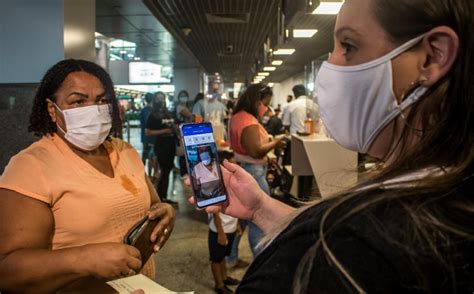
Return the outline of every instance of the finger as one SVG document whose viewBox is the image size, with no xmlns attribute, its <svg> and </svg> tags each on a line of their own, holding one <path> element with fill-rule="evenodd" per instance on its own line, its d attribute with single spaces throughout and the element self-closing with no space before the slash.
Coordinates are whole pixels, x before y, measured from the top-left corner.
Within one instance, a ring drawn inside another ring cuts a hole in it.
<svg viewBox="0 0 474 294">
<path fill-rule="evenodd" d="M 155 227 L 152 232 L 150 236 L 150 241 L 154 243 L 155 243 L 158 237 L 159 236 L 164 235 L 164 231 L 166 230 L 169 231 L 168 226 L 170 226 L 170 223 L 167 218 L 165 218 L 161 220 L 160 221 Z"/>
<path fill-rule="evenodd" d="M 129 256 L 133 257 L 139 260 L 141 260 L 141 255 L 139 250 L 133 246 L 124 244 L 124 245 Z"/>
<path fill-rule="evenodd" d="M 152 208 L 150 208 L 150 210 L 148 213 L 148 218 L 152 220 L 163 217 L 164 216 L 171 210 L 174 210 L 169 204 L 159 203 Z"/>
<path fill-rule="evenodd" d="M 193 205 L 195 204 L 195 200 L 193 196 L 189 196 L 191 197 L 188 197 L 188 202 Z"/>
<path fill-rule="evenodd" d="M 224 166 L 229 172 L 234 173 L 240 169 L 240 166 L 236 164 L 232 163 L 226 159 L 227 160 L 224 160 L 223 164 Z"/>
<path fill-rule="evenodd" d="M 217 213 L 222 211 L 222 207 L 220 206 L 209 206 L 205 208 L 205 211 L 208 213 Z"/>
<path fill-rule="evenodd" d="M 129 293 L 131 294 L 145 294 L 144 290 L 140 289 L 136 290 L 132 292 Z"/>
<path fill-rule="evenodd" d="M 163 248 L 165 244 L 169 238 L 169 234 L 165 235 L 161 236 L 161 237 L 158 243 L 156 245 L 155 244 L 154 251 L 157 252 L 162 248 Z"/>
<path fill-rule="evenodd" d="M 138 258 L 137 258 L 133 256 L 128 256 L 126 263 L 128 267 L 136 272 L 138 272 L 142 266 L 142 262 L 140 257 Z"/>
</svg>

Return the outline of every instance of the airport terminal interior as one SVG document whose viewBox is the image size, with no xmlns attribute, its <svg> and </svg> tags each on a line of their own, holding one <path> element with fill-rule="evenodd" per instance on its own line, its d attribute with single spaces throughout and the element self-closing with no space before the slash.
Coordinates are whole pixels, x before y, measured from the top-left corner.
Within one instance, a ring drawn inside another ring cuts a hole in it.
<svg viewBox="0 0 474 294">
<path fill-rule="evenodd" d="M 0 0 L 0 207 L 0 284 L 0 294 L 19 289 L 19 293 L 201 293 L 364 293 L 364 288 L 381 290 L 384 284 L 358 283 L 353 272 L 337 261 L 327 246 L 334 239 L 323 240 L 324 221 L 334 221 L 325 213 L 321 222 L 307 224 L 319 229 L 308 234 L 315 245 L 302 258 L 314 258 L 319 247 L 326 255 L 317 261 L 331 270 L 319 272 L 321 277 L 334 269 L 341 285 L 331 280 L 334 291 L 303 291 L 299 287 L 314 287 L 315 281 L 293 280 L 293 277 L 318 275 L 303 267 L 308 264 L 294 260 L 295 267 L 291 269 L 277 259 L 284 249 L 289 257 L 300 253 L 306 226 L 279 232 L 272 224 L 287 224 L 294 209 L 317 202 L 332 203 L 330 198 L 378 175 L 385 166 L 376 158 L 399 160 L 397 146 L 382 156 L 373 149 L 377 136 L 395 118 L 409 132 L 416 132 L 422 124 L 406 122 L 416 118 L 406 111 L 435 83 L 427 65 L 418 81 L 393 82 L 401 72 L 386 66 L 431 33 L 413 33 L 388 51 L 371 54 L 381 58 L 365 67 L 355 57 L 346 71 L 341 58 L 357 52 L 349 38 L 342 40 L 343 34 L 375 38 L 377 32 L 364 13 L 371 0 Z M 423 168 L 421 178 L 457 169 L 442 169 L 400 163 L 412 180 L 411 171 Z M 444 27 L 437 31 L 441 43 L 457 33 Z M 370 33 L 348 32 L 353 19 Z M 405 187 L 387 176 L 387 189 Z M 349 266 L 375 264 L 355 258 L 348 261 Z M 458 292 L 472 293 L 474 285 L 465 282 Z M 351 240 L 348 236 L 336 251 L 341 256 Z M 392 262 L 386 268 L 364 269 L 363 273 L 391 270 Z M 439 221 L 439 215 L 427 213 L 422 220 Z M 17 214 L 24 220 L 17 225 L 7 224 Z M 358 247 L 371 246 L 371 241 L 355 239 Z M 28 263 L 16 255 L 45 259 Z M 290 276 L 276 279 L 272 273 L 288 271 Z M 381 103 L 382 87 L 393 87 Z M 458 226 L 446 232 L 465 236 Z M 455 63 L 445 62 L 439 73 L 456 74 L 442 68 Z M 355 194 L 372 188 L 376 184 L 351 191 Z M 450 47 L 465 40 L 453 38 Z M 471 263 L 459 266 L 473 272 Z M 353 97 L 352 104 L 341 101 L 348 96 Z M 365 93 L 375 98 L 365 104 Z M 354 227 L 366 227 L 357 218 Z M 427 241 L 421 248 L 437 246 Z M 472 174 L 462 178 L 471 184 Z M 38 245 L 25 248 L 20 242 Z M 19 237 L 21 231 L 33 237 Z M 339 49 L 333 43 L 341 38 Z M 309 209 L 307 214 L 321 215 Z M 364 238 L 374 233 L 364 232 Z M 400 135 L 395 131 L 387 136 Z"/>
</svg>

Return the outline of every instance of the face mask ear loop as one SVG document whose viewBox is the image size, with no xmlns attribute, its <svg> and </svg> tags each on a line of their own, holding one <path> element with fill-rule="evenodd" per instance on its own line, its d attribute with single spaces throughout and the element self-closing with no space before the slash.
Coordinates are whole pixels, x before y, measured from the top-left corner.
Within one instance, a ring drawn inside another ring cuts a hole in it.
<svg viewBox="0 0 474 294">
<path fill-rule="evenodd" d="M 400 115 L 400 116 L 403 120 L 405 125 L 411 130 L 416 132 L 423 133 L 423 130 L 415 127 L 411 125 L 408 121 L 401 108 L 401 105 L 408 95 L 406 94 L 409 93 L 413 93 L 415 101 L 417 101 L 419 97 L 417 97 L 417 91 L 422 85 L 424 81 L 416 81 L 411 83 L 408 89 L 408 90 L 403 92 L 400 99 L 400 103 L 397 103 L 397 107 L 399 111 Z"/>
<path fill-rule="evenodd" d="M 60 113 L 64 113 L 62 111 L 56 103 L 49 99 L 46 99 L 53 104 Z M 66 135 L 66 131 L 63 130 L 60 126 L 57 121 L 55 122 L 58 129 L 65 135 Z"/>
</svg>

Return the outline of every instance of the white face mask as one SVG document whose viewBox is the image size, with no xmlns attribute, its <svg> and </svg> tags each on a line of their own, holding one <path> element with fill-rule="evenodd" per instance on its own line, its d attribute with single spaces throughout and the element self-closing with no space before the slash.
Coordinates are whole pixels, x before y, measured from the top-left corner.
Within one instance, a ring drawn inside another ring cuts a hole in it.
<svg viewBox="0 0 474 294">
<path fill-rule="evenodd" d="M 64 110 L 62 110 L 54 103 L 53 103 L 63 115 L 68 132 L 64 131 L 57 123 L 57 127 L 66 135 L 64 137 L 72 144 L 83 150 L 90 151 L 95 149 L 103 143 L 109 134 L 112 126 L 112 119 L 110 113 L 110 105 L 107 104 L 103 105 L 97 105 L 87 106 Z"/>
<path fill-rule="evenodd" d="M 201 159 L 204 164 L 204 165 L 208 166 L 211 162 L 211 159 L 209 154 L 207 153 L 201 153 Z"/>
<path fill-rule="evenodd" d="M 339 66 L 325 62 L 321 66 L 315 82 L 315 87 L 322 120 L 329 133 L 337 143 L 346 148 L 363 153 L 367 153 L 370 146 L 381 130 L 401 113 L 405 109 L 417 101 L 426 91 L 427 87 L 419 87 L 415 90 L 399 104 L 393 92 L 393 81 L 391 60 L 415 45 L 422 39 L 423 35 L 407 42 L 384 56 L 370 62 L 354 66 Z"/>
</svg>

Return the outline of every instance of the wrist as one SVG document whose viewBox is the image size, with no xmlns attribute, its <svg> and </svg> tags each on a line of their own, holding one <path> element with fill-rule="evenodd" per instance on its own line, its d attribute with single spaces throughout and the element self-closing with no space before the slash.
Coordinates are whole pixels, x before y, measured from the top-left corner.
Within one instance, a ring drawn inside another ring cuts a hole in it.
<svg viewBox="0 0 474 294">
<path fill-rule="evenodd" d="M 83 276 L 88 276 L 93 275 L 93 273 L 90 266 L 89 245 L 82 245 L 84 246 L 77 247 L 74 249 L 78 251 L 72 252 L 72 255 L 74 259 L 72 265 L 73 263 L 73 269 L 74 273 Z"/>
<path fill-rule="evenodd" d="M 258 188 L 258 193 L 256 196 L 257 199 L 259 199 L 256 206 L 250 219 L 250 221 L 256 224 L 265 218 L 266 211 L 268 206 L 270 205 L 268 200 L 271 199 L 263 190 L 259 189 Z"/>
<path fill-rule="evenodd" d="M 292 213 L 295 209 L 285 204 L 266 195 L 263 196 L 260 203 L 253 215 L 252 222 L 254 223 L 266 234 L 271 230 L 274 225 L 278 223 Z M 274 221 L 278 219 L 280 221 Z M 265 193 L 262 191 L 263 195 Z"/>
</svg>

